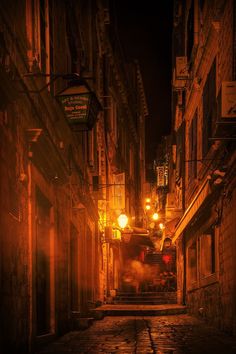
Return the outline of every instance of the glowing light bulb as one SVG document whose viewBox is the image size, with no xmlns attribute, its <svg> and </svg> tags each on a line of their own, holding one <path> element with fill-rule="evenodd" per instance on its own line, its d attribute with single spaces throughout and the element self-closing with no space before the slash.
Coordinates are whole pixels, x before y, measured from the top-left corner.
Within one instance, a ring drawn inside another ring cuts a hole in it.
<svg viewBox="0 0 236 354">
<path fill-rule="evenodd" d="M 158 220 L 159 216 L 158 213 L 155 212 L 152 217 L 154 221 L 155 219 L 155 221 Z"/>
<path fill-rule="evenodd" d="M 121 213 L 118 218 L 117 221 L 118 219 L 118 223 L 120 227 L 121 229 L 122 227 L 122 229 L 126 227 L 128 223 L 128 217 L 123 213 Z"/>
</svg>

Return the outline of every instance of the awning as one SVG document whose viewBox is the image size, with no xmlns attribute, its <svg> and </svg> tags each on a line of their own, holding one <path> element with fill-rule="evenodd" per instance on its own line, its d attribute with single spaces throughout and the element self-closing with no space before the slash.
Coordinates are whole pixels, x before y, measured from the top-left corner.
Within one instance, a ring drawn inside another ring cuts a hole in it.
<svg viewBox="0 0 236 354">
<path fill-rule="evenodd" d="M 196 214 L 207 197 L 209 195 L 210 191 L 209 179 L 207 178 L 205 181 L 189 206 L 186 210 L 183 216 L 180 220 L 176 227 L 175 234 L 172 240 L 173 242 L 177 240 L 177 239 L 182 233 L 192 219 Z"/>
<path fill-rule="evenodd" d="M 132 228 L 123 230 L 122 233 L 122 238 L 124 242 L 132 246 L 147 246 L 153 248 L 155 248 L 155 246 L 152 241 L 149 234 L 148 230 L 145 228 L 136 227 L 132 227 Z"/>
<path fill-rule="evenodd" d="M 148 230 L 145 228 L 136 227 L 132 227 L 133 233 L 138 234 L 143 234 L 148 235 Z"/>
<path fill-rule="evenodd" d="M 153 248 L 155 248 L 155 246 L 149 236 L 138 234 L 133 233 L 131 236 L 130 243 L 129 243 L 130 245 L 145 246 Z"/>
</svg>

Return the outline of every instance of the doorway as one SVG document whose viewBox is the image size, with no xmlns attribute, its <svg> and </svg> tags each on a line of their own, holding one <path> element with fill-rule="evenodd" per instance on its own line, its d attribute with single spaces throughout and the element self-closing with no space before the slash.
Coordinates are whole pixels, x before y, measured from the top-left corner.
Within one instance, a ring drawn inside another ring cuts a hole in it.
<svg viewBox="0 0 236 354">
<path fill-rule="evenodd" d="M 51 295 L 50 258 L 50 224 L 51 204 L 41 191 L 37 187 L 36 192 L 36 336 L 43 335 L 50 333 L 51 329 L 50 323 L 51 317 Z"/>
<path fill-rule="evenodd" d="M 79 247 L 78 236 L 78 232 L 74 225 L 72 224 L 71 223 L 70 230 L 70 275 L 71 297 L 71 311 L 74 312 L 78 312 L 79 310 L 79 257 Z"/>
</svg>

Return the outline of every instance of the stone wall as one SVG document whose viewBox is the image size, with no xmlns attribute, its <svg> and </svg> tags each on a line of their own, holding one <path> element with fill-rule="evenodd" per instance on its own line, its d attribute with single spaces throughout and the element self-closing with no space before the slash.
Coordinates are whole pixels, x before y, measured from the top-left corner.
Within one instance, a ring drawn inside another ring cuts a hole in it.
<svg viewBox="0 0 236 354">
<path fill-rule="evenodd" d="M 209 323 L 214 326 L 219 327 L 220 322 L 221 320 L 222 312 L 220 309 L 220 291 L 219 284 L 215 283 L 208 286 L 204 287 L 198 289 L 187 293 L 187 300 L 188 312 L 192 315 L 199 317 L 201 317 Z"/>
</svg>

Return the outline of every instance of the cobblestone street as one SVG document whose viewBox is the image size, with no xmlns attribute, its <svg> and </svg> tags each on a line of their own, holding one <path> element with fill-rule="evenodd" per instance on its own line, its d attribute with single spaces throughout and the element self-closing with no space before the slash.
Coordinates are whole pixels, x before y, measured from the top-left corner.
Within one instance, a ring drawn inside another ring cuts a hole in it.
<svg viewBox="0 0 236 354">
<path fill-rule="evenodd" d="M 36 354 L 71 354 L 82 353 L 97 354 L 99 353 L 142 354 L 154 353 L 159 354 L 176 354 L 189 353 L 202 354 L 219 353 L 230 354 L 236 353 L 236 339 L 223 334 L 208 326 L 201 321 L 186 314 L 181 315 L 148 317 L 136 316 L 119 317 L 121 316 L 106 317 L 102 320 L 94 322 L 92 326 L 85 330 L 81 331 L 74 331 L 69 333 L 50 344 L 42 348 Z"/>
</svg>

